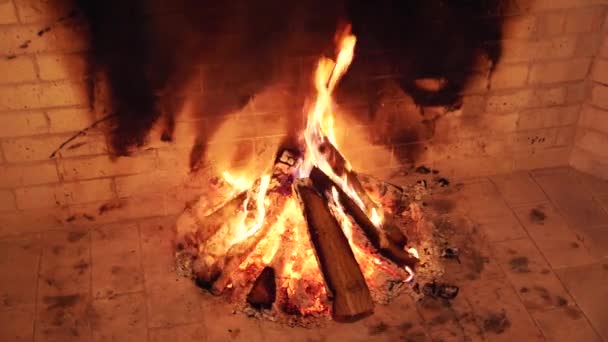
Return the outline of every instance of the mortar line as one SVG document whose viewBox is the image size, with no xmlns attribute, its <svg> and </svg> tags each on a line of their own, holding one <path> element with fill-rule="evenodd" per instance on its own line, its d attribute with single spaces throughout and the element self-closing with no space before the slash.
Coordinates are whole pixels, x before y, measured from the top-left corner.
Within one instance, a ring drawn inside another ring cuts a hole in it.
<svg viewBox="0 0 608 342">
<path fill-rule="evenodd" d="M 143 303 L 144 307 L 144 312 L 146 323 L 145 325 L 146 329 L 146 335 L 147 341 L 150 341 L 150 323 L 148 305 L 149 296 L 148 295 L 148 287 L 146 281 L 146 276 L 144 267 L 143 262 L 144 258 L 143 253 L 141 224 L 141 220 L 137 220 L 136 223 L 138 235 L 138 247 L 139 251 L 138 255 L 139 261 L 139 266 L 142 278 L 143 291 L 144 299 Z"/>
</svg>

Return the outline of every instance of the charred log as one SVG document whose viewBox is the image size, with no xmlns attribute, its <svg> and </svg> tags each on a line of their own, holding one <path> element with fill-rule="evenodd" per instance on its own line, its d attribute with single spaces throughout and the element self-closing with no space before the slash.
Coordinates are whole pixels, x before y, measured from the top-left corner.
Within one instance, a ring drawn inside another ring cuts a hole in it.
<svg viewBox="0 0 608 342">
<path fill-rule="evenodd" d="M 310 175 L 314 188 L 322 194 L 326 194 L 330 192 L 333 186 L 338 191 L 339 199 L 345 210 L 354 220 L 364 232 L 372 244 L 378 251 L 382 255 L 394 262 L 400 266 L 407 266 L 414 269 L 417 262 L 416 258 L 412 256 L 403 249 L 403 245 L 396 244 L 394 239 L 386 232 L 375 226 L 364 211 L 342 190 L 326 175 L 319 169 L 313 168 Z"/>
<path fill-rule="evenodd" d="M 269 309 L 276 300 L 276 289 L 275 272 L 272 267 L 265 267 L 259 275 L 247 297 L 247 302 L 255 308 L 260 309 Z"/>
<path fill-rule="evenodd" d="M 308 226 L 309 233 L 323 274 L 328 288 L 333 295 L 333 318 L 338 321 L 354 321 L 369 315 L 373 313 L 373 303 L 370 292 L 347 239 L 335 218 L 333 217 L 325 199 L 310 185 L 303 181 L 295 183 L 295 189 L 303 206 L 304 213 Z"/>
</svg>

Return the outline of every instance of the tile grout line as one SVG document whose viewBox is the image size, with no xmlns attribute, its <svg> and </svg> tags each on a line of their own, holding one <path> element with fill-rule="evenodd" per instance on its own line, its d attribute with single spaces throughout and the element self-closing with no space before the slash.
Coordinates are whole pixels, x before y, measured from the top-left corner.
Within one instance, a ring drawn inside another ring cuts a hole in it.
<svg viewBox="0 0 608 342">
<path fill-rule="evenodd" d="M 94 296 L 93 289 L 93 271 L 94 273 L 93 266 L 94 268 L 93 261 L 93 232 L 96 228 L 90 227 L 86 228 L 88 233 L 89 247 L 89 263 L 90 267 L 89 278 L 89 283 L 90 305 L 93 309 Z M 90 338 L 93 339 L 93 329 L 90 323 L 88 321 Z"/>
<path fill-rule="evenodd" d="M 36 290 L 34 306 L 33 329 L 33 333 L 32 340 L 35 341 L 36 339 L 36 334 L 38 327 L 38 323 L 39 312 L 38 314 L 39 306 L 39 294 L 41 265 L 42 263 L 44 246 L 42 244 L 43 238 L 42 240 L 43 233 L 37 233 L 38 242 L 40 245 L 40 249 L 38 262 L 36 274 L 37 277 L 36 282 Z"/>
<path fill-rule="evenodd" d="M 504 266 L 499 263 L 498 264 L 501 270 L 505 276 L 505 280 L 508 282 L 512 290 L 515 292 L 517 297 L 522 306 L 542 336 L 546 339 L 548 339 L 540 325 L 534 317 L 528 307 L 526 307 L 519 291 L 515 286 L 508 275 L 504 268 Z M 519 219 L 512 208 L 503 196 L 503 195 L 499 190 L 498 192 L 498 187 L 492 179 L 488 177 L 490 182 L 495 188 L 505 206 L 508 208 L 510 213 L 514 216 L 518 223 L 525 232 L 528 239 L 532 242 L 534 246 L 548 265 L 550 266 L 544 255 L 543 255 L 525 227 Z M 492 255 L 495 256 L 493 251 L 491 248 Z M 529 175 L 528 171 L 524 172 Z M 517 239 L 510 239 L 513 240 L 519 240 Z"/>
<path fill-rule="evenodd" d="M 144 301 L 143 300 L 146 325 L 145 323 L 146 331 L 146 335 L 147 341 L 150 341 L 150 330 L 149 321 L 148 302 L 149 298 L 148 297 L 148 288 L 146 282 L 146 277 L 144 269 L 143 260 L 144 260 L 142 244 L 142 238 L 141 227 L 140 222 L 137 222 L 138 241 L 139 257 L 139 265 L 142 278 Z"/>
<path fill-rule="evenodd" d="M 595 334 L 601 338 L 601 336 L 598 331 L 589 319 L 585 311 L 581 308 L 579 304 L 568 288 L 563 282 L 556 272 L 555 268 L 551 264 L 546 257 L 542 252 L 535 241 L 532 238 L 529 233 L 525 226 L 517 215 L 515 215 L 517 220 L 522 226 L 526 232 L 534 246 L 539 252 L 545 261 L 549 266 L 553 274 L 557 279 L 563 288 L 570 297 L 574 302 L 591 328 L 595 333 Z M 538 182 L 534 176 L 531 172 L 527 172 L 527 173 L 535 184 L 536 184 L 546 197 L 550 204 L 558 211 L 558 215 L 563 219 L 562 213 L 558 206 L 557 207 L 552 199 Z M 573 232 L 568 222 L 564 218 L 564 221 L 569 230 Z M 572 170 L 568 170 L 569 173 Z M 591 264 L 598 263 L 595 262 Z"/>
</svg>

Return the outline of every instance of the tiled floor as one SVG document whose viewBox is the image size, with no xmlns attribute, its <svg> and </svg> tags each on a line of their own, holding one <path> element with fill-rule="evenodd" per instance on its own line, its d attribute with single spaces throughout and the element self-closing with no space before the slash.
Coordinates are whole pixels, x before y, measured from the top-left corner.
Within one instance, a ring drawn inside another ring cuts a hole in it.
<svg viewBox="0 0 608 342">
<path fill-rule="evenodd" d="M 191 281 L 176 276 L 172 268 L 171 226 L 175 218 L 150 219 L 135 223 L 66 231 L 50 231 L 29 235 L 0 238 L 0 341 L 345 341 L 595 341 L 608 340 L 608 184 L 570 169 L 551 169 L 471 180 L 450 186 L 448 193 L 436 195 L 429 205 L 452 217 L 474 223 L 473 258 L 447 269 L 461 288 L 459 296 L 448 304 L 430 299 L 416 302 L 404 295 L 387 306 L 378 306 L 373 316 L 350 325 L 331 324 L 319 329 L 289 328 L 232 314 L 229 306 L 196 288 Z M 475 274 L 464 272 L 467 264 L 478 268 Z"/>
</svg>

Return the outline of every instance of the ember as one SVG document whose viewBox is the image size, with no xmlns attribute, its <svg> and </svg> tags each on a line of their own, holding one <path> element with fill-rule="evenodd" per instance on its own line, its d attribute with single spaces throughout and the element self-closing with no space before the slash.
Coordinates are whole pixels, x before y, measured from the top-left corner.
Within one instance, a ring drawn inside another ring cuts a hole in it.
<svg viewBox="0 0 608 342">
<path fill-rule="evenodd" d="M 308 112 L 306 127 L 301 138 L 301 151 L 284 150 L 279 153 L 272 168 L 257 178 L 250 175 L 238 176 L 225 170 L 217 187 L 222 189 L 224 199 L 200 200 L 184 212 L 177 222 L 178 267 L 213 293 L 225 295 L 237 303 L 248 303 L 255 308 L 304 316 L 331 315 L 335 320 L 352 321 L 373 313 L 373 302 L 383 302 L 403 284 L 411 281 L 420 256 L 416 249 L 407 245 L 407 228 L 396 219 L 407 206 L 402 204 L 402 189 L 384 184 L 357 174 L 338 148 L 335 136 L 332 92 L 352 61 L 356 39 L 348 27 L 335 39 L 338 47 L 336 59 L 320 58 L 314 77 L 316 97 Z M 386 198 L 396 194 L 397 198 Z"/>
</svg>

